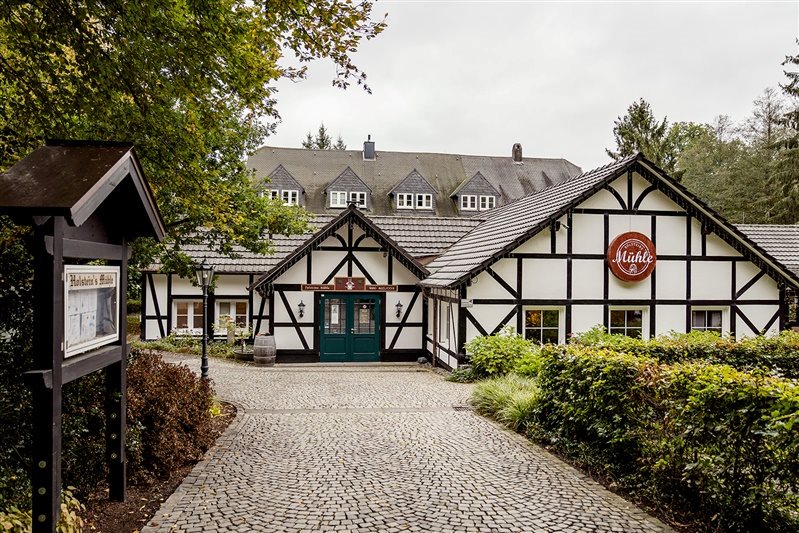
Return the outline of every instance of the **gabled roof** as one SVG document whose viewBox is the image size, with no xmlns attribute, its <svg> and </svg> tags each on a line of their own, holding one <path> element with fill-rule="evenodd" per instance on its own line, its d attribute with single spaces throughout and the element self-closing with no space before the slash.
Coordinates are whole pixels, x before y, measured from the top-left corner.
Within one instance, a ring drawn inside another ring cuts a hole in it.
<svg viewBox="0 0 799 533">
<path fill-rule="evenodd" d="M 395 186 L 389 190 L 388 195 L 393 195 L 397 191 L 401 191 L 406 188 L 416 193 L 419 187 L 425 188 L 430 193 L 435 193 L 436 191 L 429 181 L 414 168 L 406 177 Z"/>
<path fill-rule="evenodd" d="M 756 243 L 775 259 L 799 276 L 799 225 L 746 224 L 740 224 L 736 227 Z"/>
<path fill-rule="evenodd" d="M 124 212 L 117 212 L 127 237 L 148 236 L 161 240 L 166 232 L 163 221 L 132 145 L 128 143 L 92 141 L 71 141 L 53 140 L 36 150 L 0 175 L 0 211 L 14 216 L 64 216 L 73 226 L 81 226 L 105 202 L 112 196 Z M 114 198 L 121 193 L 125 198 Z"/>
<path fill-rule="evenodd" d="M 274 188 L 275 186 L 280 189 L 292 189 L 299 190 L 304 193 L 305 192 L 304 188 L 281 163 L 268 175 L 270 182 L 264 185 L 267 188 Z"/>
<path fill-rule="evenodd" d="M 263 179 L 281 163 L 306 190 L 306 208 L 315 213 L 338 214 L 339 210 L 329 207 L 325 195 L 328 185 L 348 166 L 371 188 L 373 200 L 370 204 L 370 212 L 379 215 L 394 214 L 393 202 L 388 201 L 388 193 L 415 168 L 435 189 L 437 216 L 460 216 L 456 206 L 449 198 L 450 193 L 463 181 L 479 172 L 500 192 L 500 205 L 581 173 L 579 167 L 563 159 L 525 157 L 521 163 L 515 163 L 509 152 L 506 156 L 489 156 L 412 152 L 396 152 L 380 150 L 378 143 L 376 160 L 364 161 L 362 150 L 314 150 L 295 148 L 262 147 L 247 159 L 247 166 L 255 171 L 255 180 Z"/>
<path fill-rule="evenodd" d="M 585 173 L 499 208 L 488 216 L 486 220 L 427 266 L 434 272 L 419 284 L 425 286 L 450 288 L 462 284 L 547 227 L 570 209 L 591 196 L 629 170 L 636 170 L 684 209 L 717 229 L 719 236 L 753 262 L 776 277 L 784 278 L 799 288 L 799 277 L 777 261 L 758 245 L 651 162 L 640 153 L 619 160 Z"/>
<path fill-rule="evenodd" d="M 478 182 L 483 185 L 488 187 L 491 189 L 499 196 L 499 192 L 479 171 L 472 176 L 472 177 L 465 180 L 449 195 L 452 199 L 460 194 L 461 190 Z"/>
<path fill-rule="evenodd" d="M 372 191 L 370 187 L 353 171 L 351 167 L 347 166 L 334 180 L 329 183 L 325 189 L 326 192 L 330 190 L 340 182 L 343 182 L 349 180 L 358 182 L 367 190 L 371 193 Z"/>
<path fill-rule="evenodd" d="M 339 215 L 334 218 L 327 224 L 321 228 L 267 273 L 250 285 L 249 290 L 259 290 L 259 289 L 284 273 L 301 259 L 312 251 L 317 246 L 331 236 L 340 228 L 346 224 L 354 223 L 361 227 L 367 235 L 386 247 L 390 254 L 418 278 L 423 278 L 430 273 L 427 269 L 352 204 Z"/>
<path fill-rule="evenodd" d="M 441 253 L 480 223 L 480 219 L 456 217 L 434 217 L 368 216 L 372 221 L 402 248 L 418 260 L 435 256 Z M 308 239 L 316 229 L 329 223 L 334 217 L 330 215 L 318 215 L 310 221 L 315 230 L 311 233 L 300 235 L 274 235 L 270 237 L 274 253 L 267 255 L 254 253 L 239 246 L 234 246 L 232 256 L 212 251 L 204 244 L 193 244 L 180 246 L 180 251 L 187 254 L 194 262 L 198 263 L 205 259 L 215 267 L 216 272 L 226 274 L 263 274 L 269 271 Z M 159 271 L 161 265 L 155 262 L 142 271 L 153 272 Z"/>
</svg>

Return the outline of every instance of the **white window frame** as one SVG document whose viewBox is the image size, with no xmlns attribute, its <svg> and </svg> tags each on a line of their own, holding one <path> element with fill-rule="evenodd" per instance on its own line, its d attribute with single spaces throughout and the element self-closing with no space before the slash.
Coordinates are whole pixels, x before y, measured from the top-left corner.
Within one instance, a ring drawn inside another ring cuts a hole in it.
<svg viewBox="0 0 799 533">
<path fill-rule="evenodd" d="M 452 326 L 451 323 L 451 303 L 442 301 L 439 305 L 439 338 L 438 340 L 441 345 L 446 344 L 449 350 L 450 345 L 450 330 Z"/>
<path fill-rule="evenodd" d="M 280 191 L 276 189 L 265 189 L 260 192 L 260 196 L 262 197 L 266 197 L 270 199 L 276 199 L 280 197 Z"/>
<path fill-rule="evenodd" d="M 558 324 L 557 328 L 558 336 L 557 344 L 565 344 L 565 307 L 549 306 L 523 306 L 522 325 L 522 331 L 519 333 L 526 338 L 527 334 L 526 315 L 527 311 L 556 311 L 558 314 Z M 555 329 L 553 328 L 536 327 L 536 331 L 540 331 L 543 329 Z"/>
<path fill-rule="evenodd" d="M 649 323 L 648 317 L 649 309 L 647 306 L 612 306 L 608 308 L 608 322 L 605 326 L 608 333 L 611 333 L 612 311 L 642 311 L 641 319 L 642 323 L 641 328 L 641 339 L 646 340 L 650 338 Z M 629 329 L 626 325 L 628 321 L 625 314 L 625 326 L 624 328 L 625 332 Z"/>
<path fill-rule="evenodd" d="M 488 210 L 492 209 L 496 207 L 496 196 L 490 195 L 481 195 L 479 201 L 480 209 L 481 211 Z M 492 204 L 489 206 L 488 204 Z"/>
<path fill-rule="evenodd" d="M 350 202 L 355 202 L 356 207 L 363 208 L 367 208 L 367 193 L 362 191 L 351 191 L 349 194 L 349 198 Z"/>
<path fill-rule="evenodd" d="M 396 204 L 398 209 L 414 209 L 414 197 L 413 193 L 397 193 L 396 198 Z"/>
<path fill-rule="evenodd" d="M 202 299 L 181 298 L 179 299 L 173 299 L 172 305 L 173 307 L 173 316 L 172 331 L 179 334 L 202 335 L 202 327 L 198 328 L 193 327 L 194 321 L 194 304 L 198 303 L 202 306 Z M 177 306 L 181 303 L 187 303 L 187 325 L 192 325 L 185 328 L 178 327 L 178 311 Z"/>
<path fill-rule="evenodd" d="M 230 304 L 228 316 L 230 317 L 235 321 L 236 317 L 235 306 L 240 303 L 244 303 L 245 307 L 245 312 L 244 316 L 245 320 L 243 328 L 237 325 L 235 329 L 237 334 L 244 333 L 247 331 L 250 325 L 250 317 L 249 302 L 245 299 L 225 299 L 216 301 L 215 314 L 217 322 L 218 323 L 223 315 L 221 311 L 222 304 Z"/>
<path fill-rule="evenodd" d="M 330 202 L 329 206 L 332 208 L 337 207 L 347 207 L 347 201 L 348 195 L 346 191 L 330 191 Z"/>
<path fill-rule="evenodd" d="M 415 207 L 418 209 L 432 209 L 432 194 L 425 193 L 416 194 L 416 202 Z"/>
<path fill-rule="evenodd" d="M 464 211 L 477 211 L 477 195 L 460 195 L 460 209 Z"/>
<path fill-rule="evenodd" d="M 280 196 L 285 205 L 299 205 L 299 190 L 282 190 Z"/>
<path fill-rule="evenodd" d="M 720 334 L 723 336 L 729 334 L 729 307 L 717 307 L 691 306 L 691 326 L 690 331 L 709 331 L 708 327 L 702 328 L 694 328 L 693 323 L 693 313 L 698 312 L 717 311 L 721 312 L 721 330 Z M 716 328 L 710 328 L 713 330 Z"/>
</svg>

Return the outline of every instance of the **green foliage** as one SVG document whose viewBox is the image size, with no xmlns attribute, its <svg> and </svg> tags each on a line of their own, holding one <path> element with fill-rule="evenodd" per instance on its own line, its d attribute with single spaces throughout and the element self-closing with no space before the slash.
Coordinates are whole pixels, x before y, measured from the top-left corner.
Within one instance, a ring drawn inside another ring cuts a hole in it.
<svg viewBox="0 0 799 533">
<path fill-rule="evenodd" d="M 777 191 L 778 195 L 775 199 L 775 218 L 790 223 L 798 222 L 796 214 L 799 210 L 799 53 L 787 56 L 782 65 L 787 66 L 792 70 L 783 70 L 788 82 L 780 85 L 787 102 L 783 114 L 778 121 L 780 126 L 784 129 L 784 135 L 777 142 L 775 147 L 777 151 L 771 166 L 770 185 Z"/>
<path fill-rule="evenodd" d="M 213 396 L 209 381 L 201 379 L 184 366 L 166 363 L 157 355 L 149 351 L 139 351 L 133 353 L 128 370 L 129 393 L 128 398 L 128 454 L 129 476 L 134 482 L 147 482 L 161 477 L 176 468 L 200 458 L 213 442 L 214 436 L 211 421 L 211 410 L 213 403 Z"/>
<path fill-rule="evenodd" d="M 692 139 L 702 134 L 703 126 L 692 123 L 676 123 L 670 126 L 666 116 L 660 122 L 654 116 L 650 104 L 642 98 L 628 106 L 625 117 L 618 117 L 614 124 L 613 132 L 616 145 L 615 150 L 606 149 L 607 155 L 616 160 L 641 152 L 654 163 L 674 177 L 679 178 L 676 164 L 679 153 Z"/>
<path fill-rule="evenodd" d="M 478 412 L 495 419 L 509 426 L 518 431 L 523 430 L 531 420 L 538 401 L 540 392 L 535 380 L 515 374 L 507 374 L 507 375 L 491 378 L 477 384 L 471 400 L 472 404 Z"/>
<path fill-rule="evenodd" d="M 590 469 L 599 469 L 616 478 L 628 477 L 635 472 L 635 459 L 640 456 L 637 422 L 651 415 L 651 406 L 646 402 L 638 378 L 644 367 L 654 361 L 601 348 L 567 347 L 546 346 L 542 349 L 543 363 L 539 376 L 541 391 L 540 411 L 534 435 L 552 442 Z"/>
<path fill-rule="evenodd" d="M 152 350 L 177 353 L 182 353 L 198 355 L 202 354 L 202 349 L 201 338 L 190 335 L 183 335 L 172 332 L 169 336 L 160 339 L 145 341 L 137 341 L 133 343 L 134 347 L 141 350 Z M 234 346 L 223 342 L 215 342 L 208 342 L 207 349 L 208 355 L 213 357 L 234 358 Z"/>
<path fill-rule="evenodd" d="M 587 468 L 617 483 L 627 492 L 679 515 L 700 529 L 738 531 L 795 531 L 799 526 L 799 394 L 799 382 L 738 370 L 726 365 L 684 361 L 668 364 L 646 357 L 625 352 L 637 346 L 595 329 L 568 346 L 544 346 L 541 350 L 538 377 L 531 388 L 518 380 L 524 379 L 512 374 L 484 382 L 476 386 L 472 401 L 477 410 L 551 446 Z M 683 338 L 680 342 L 688 349 L 706 344 L 698 339 Z M 736 344 L 716 337 L 719 352 Z M 775 339 L 751 339 L 752 346 L 769 345 Z M 526 386 L 530 394 L 520 393 Z"/>
<path fill-rule="evenodd" d="M 465 348 L 469 356 L 469 360 L 477 374 L 483 376 L 493 376 L 506 374 L 512 370 L 520 359 L 531 352 L 531 342 L 516 334 L 512 328 L 506 327 L 496 335 L 483 336 L 477 337 L 466 343 Z"/>
<path fill-rule="evenodd" d="M 85 525 L 80 513 L 86 509 L 74 495 L 72 486 L 61 491 L 60 517 L 56 527 L 56 533 L 80 533 Z M 0 530 L 10 533 L 29 533 L 32 528 L 32 515 L 30 510 L 21 510 L 16 506 L 12 505 L 4 510 L 0 510 Z"/>
<path fill-rule="evenodd" d="M 791 331 L 784 331 L 777 335 L 748 337 L 739 341 L 710 332 L 693 331 L 689 333 L 674 333 L 648 340 L 636 339 L 622 335 L 613 335 L 606 333 L 603 327 L 597 326 L 586 332 L 575 335 L 570 342 L 575 345 L 602 348 L 639 355 L 667 363 L 682 361 L 701 361 L 729 365 L 741 370 L 760 371 L 777 377 L 799 378 L 799 333 Z"/>
<path fill-rule="evenodd" d="M 295 68 L 285 65 L 297 61 L 303 64 L 319 58 L 332 60 L 336 68 L 333 84 L 344 89 L 354 82 L 367 90 L 366 77 L 351 60 L 363 39 L 372 39 L 386 27 L 384 21 L 371 21 L 372 2 L 331 2 L 319 0 L 260 3 L 239 0 L 112 3 L 91 1 L 68 4 L 55 0 L 33 0 L 0 5 L 0 169 L 6 168 L 49 138 L 72 138 L 133 141 L 170 233 L 165 244 L 139 243 L 133 259 L 134 267 L 146 264 L 153 255 L 161 255 L 162 263 L 177 268 L 186 266 L 186 256 L 178 252 L 178 245 L 197 242 L 196 228 L 205 228 L 202 238 L 221 252 L 230 253 L 236 244 L 254 251 L 268 252 L 271 244 L 262 235 L 294 232 L 308 220 L 302 210 L 257 196 L 244 157 L 260 146 L 279 121 L 275 83 L 284 78 L 298 81 L 306 76 L 306 67 Z"/>
<path fill-rule="evenodd" d="M 453 370 L 446 378 L 447 381 L 461 383 L 471 383 L 479 379 L 479 377 L 472 366 L 468 365 L 462 365 Z"/>
<path fill-rule="evenodd" d="M 540 347 L 532 343 L 530 351 L 522 355 L 516 362 L 512 370 L 516 374 L 527 377 L 537 377 L 541 369 L 543 362 Z"/>
<path fill-rule="evenodd" d="M 332 138 L 329 134 L 327 129 L 322 122 L 315 137 L 314 137 L 309 130 L 306 137 L 302 142 L 302 147 L 306 149 L 327 150 L 346 150 L 346 146 L 340 134 L 335 143 L 333 143 Z"/>
</svg>

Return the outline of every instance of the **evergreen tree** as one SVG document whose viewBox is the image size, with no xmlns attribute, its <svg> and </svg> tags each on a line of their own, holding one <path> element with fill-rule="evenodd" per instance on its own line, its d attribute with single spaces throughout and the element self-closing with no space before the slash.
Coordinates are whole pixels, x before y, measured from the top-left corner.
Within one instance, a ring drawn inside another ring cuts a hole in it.
<svg viewBox="0 0 799 533">
<path fill-rule="evenodd" d="M 616 150 L 606 149 L 607 155 L 616 160 L 640 152 L 672 176 L 679 179 L 681 174 L 676 165 L 679 152 L 694 138 L 702 134 L 702 130 L 700 126 L 693 123 L 676 123 L 670 126 L 666 116 L 661 120 L 656 119 L 649 103 L 642 98 L 629 106 L 625 117 L 618 117 L 614 124 L 613 132 L 616 145 Z"/>
<path fill-rule="evenodd" d="M 788 100 L 779 123 L 784 129 L 782 138 L 777 141 L 777 153 L 771 165 L 770 185 L 778 192 L 774 208 L 775 220 L 784 223 L 799 223 L 799 54 L 787 56 L 783 64 L 788 66 L 789 70 L 783 71 L 788 79 L 786 83 L 779 85 Z"/>
<path fill-rule="evenodd" d="M 346 146 L 340 134 L 334 144 L 330 135 L 323 122 L 319 126 L 316 136 L 315 136 L 309 131 L 302 143 L 302 147 L 306 149 L 327 150 L 335 149 L 336 150 L 345 150 Z"/>
</svg>

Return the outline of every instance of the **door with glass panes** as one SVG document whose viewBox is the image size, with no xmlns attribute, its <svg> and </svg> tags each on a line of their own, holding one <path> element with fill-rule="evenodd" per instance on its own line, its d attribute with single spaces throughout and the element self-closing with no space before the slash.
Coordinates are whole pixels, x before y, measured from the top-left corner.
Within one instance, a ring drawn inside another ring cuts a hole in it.
<svg viewBox="0 0 799 533">
<path fill-rule="evenodd" d="M 376 295 L 362 294 L 335 293 L 322 295 L 320 299 L 320 362 L 375 362 L 380 360 L 379 345 L 379 332 L 380 298 Z"/>
</svg>

